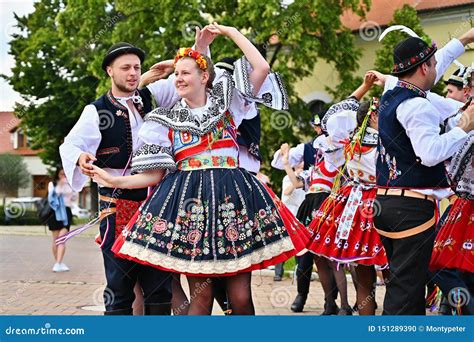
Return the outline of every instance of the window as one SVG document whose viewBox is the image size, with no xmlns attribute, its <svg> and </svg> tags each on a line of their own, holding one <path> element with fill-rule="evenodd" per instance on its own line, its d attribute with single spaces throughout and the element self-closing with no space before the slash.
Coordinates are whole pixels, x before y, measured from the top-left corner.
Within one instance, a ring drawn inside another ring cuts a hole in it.
<svg viewBox="0 0 474 342">
<path fill-rule="evenodd" d="M 19 149 L 26 148 L 30 146 L 28 137 L 27 136 L 22 129 L 17 129 L 13 134 L 13 148 L 15 149 Z"/>
</svg>

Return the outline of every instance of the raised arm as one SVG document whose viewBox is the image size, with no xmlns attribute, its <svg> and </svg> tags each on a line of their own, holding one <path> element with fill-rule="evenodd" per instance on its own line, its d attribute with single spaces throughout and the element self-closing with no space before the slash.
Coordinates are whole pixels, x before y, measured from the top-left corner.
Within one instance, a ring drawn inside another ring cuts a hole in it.
<svg viewBox="0 0 474 342">
<path fill-rule="evenodd" d="M 365 74 L 363 83 L 351 94 L 351 97 L 355 97 L 359 102 L 372 87 L 377 80 L 377 77 L 373 72 L 369 71 Z"/>
<path fill-rule="evenodd" d="M 241 50 L 251 65 L 253 70 L 250 75 L 250 81 L 252 85 L 253 94 L 257 95 L 262 85 L 270 70 L 270 67 L 268 63 L 255 46 L 239 31 L 235 28 L 215 23 L 206 27 L 210 32 L 223 35 L 231 39 Z"/>
<path fill-rule="evenodd" d="M 291 183 L 295 189 L 304 187 L 304 183 L 298 178 L 289 163 L 289 145 L 285 143 L 286 144 L 282 144 L 280 150 L 284 168 L 291 182 Z"/>
</svg>

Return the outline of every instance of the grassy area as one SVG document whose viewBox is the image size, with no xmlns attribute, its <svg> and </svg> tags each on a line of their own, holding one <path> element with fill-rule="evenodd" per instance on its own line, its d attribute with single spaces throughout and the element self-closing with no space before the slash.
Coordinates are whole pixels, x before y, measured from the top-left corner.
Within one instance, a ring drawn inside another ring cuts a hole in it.
<svg viewBox="0 0 474 342">
<path fill-rule="evenodd" d="M 295 268 L 296 264 L 296 260 L 295 257 L 293 257 L 286 261 L 284 265 L 284 269 L 285 271 L 289 271 L 293 272 Z"/>
</svg>

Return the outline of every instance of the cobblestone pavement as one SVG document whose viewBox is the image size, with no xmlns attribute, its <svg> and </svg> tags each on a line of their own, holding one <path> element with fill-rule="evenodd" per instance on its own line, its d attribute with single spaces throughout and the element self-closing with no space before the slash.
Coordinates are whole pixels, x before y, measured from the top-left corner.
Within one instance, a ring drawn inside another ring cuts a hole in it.
<svg viewBox="0 0 474 342">
<path fill-rule="evenodd" d="M 98 247 L 93 240 L 94 232 L 88 232 L 87 236 L 76 237 L 68 242 L 64 261 L 70 268 L 70 272 L 56 273 L 52 272 L 53 260 L 51 250 L 51 236 L 41 227 L 0 227 L 0 314 L 7 315 L 101 315 L 103 310 L 102 292 L 104 288 L 105 281 L 103 270 L 102 256 Z M 274 282 L 272 271 L 265 270 L 254 272 L 252 280 L 252 292 L 257 315 L 296 315 L 288 309 L 296 294 L 296 286 L 289 277 L 280 282 Z M 310 293 L 304 312 L 299 315 L 319 315 L 323 309 L 323 293 L 320 282 L 316 280 L 311 283 Z M 355 292 L 352 282 L 348 282 L 349 303 L 355 304 Z M 381 308 L 385 287 L 377 287 L 377 302 Z M 216 304 L 214 308 L 214 314 L 223 314 Z"/>
</svg>

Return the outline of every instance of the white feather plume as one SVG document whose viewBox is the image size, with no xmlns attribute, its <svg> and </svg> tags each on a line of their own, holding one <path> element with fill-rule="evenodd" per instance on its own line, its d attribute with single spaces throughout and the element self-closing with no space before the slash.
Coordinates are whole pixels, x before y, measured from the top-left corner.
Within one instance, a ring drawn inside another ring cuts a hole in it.
<svg viewBox="0 0 474 342">
<path fill-rule="evenodd" d="M 419 38 L 419 36 L 411 29 L 403 25 L 394 25 L 387 28 L 383 31 L 379 37 L 379 41 L 383 41 L 381 40 L 390 32 L 395 31 L 399 31 L 404 32 L 413 37 L 415 37 Z"/>
<path fill-rule="evenodd" d="M 462 75 L 464 72 L 466 68 L 464 65 L 457 60 L 454 60 L 453 64 L 454 63 L 459 69 L 460 67 L 460 74 Z"/>
</svg>

